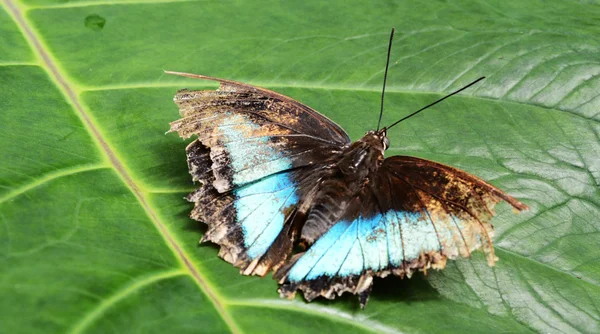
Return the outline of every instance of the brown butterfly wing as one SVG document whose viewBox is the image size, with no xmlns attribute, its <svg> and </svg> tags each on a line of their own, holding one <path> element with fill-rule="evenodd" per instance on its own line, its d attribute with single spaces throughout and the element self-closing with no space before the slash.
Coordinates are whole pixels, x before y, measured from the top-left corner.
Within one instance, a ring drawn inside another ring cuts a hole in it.
<svg viewBox="0 0 600 334">
<path fill-rule="evenodd" d="M 527 206 L 499 189 L 479 178 L 461 170 L 439 163 L 423 159 L 407 156 L 394 156 L 384 160 L 383 164 L 380 170 L 381 179 L 380 184 L 384 184 L 387 178 L 391 197 L 379 196 L 379 201 L 383 208 L 397 208 L 401 206 L 403 210 L 421 213 L 424 217 L 433 226 L 441 246 L 441 252 L 444 257 L 453 258 L 459 255 L 466 257 L 475 249 L 483 248 L 484 252 L 488 255 L 488 263 L 493 266 L 495 259 L 491 237 L 494 229 L 488 221 L 495 215 L 494 206 L 501 201 L 505 201 L 519 211 L 528 210 Z"/>
<path fill-rule="evenodd" d="M 194 181 L 198 181 L 203 185 L 187 197 L 189 201 L 196 203 L 190 217 L 208 224 L 209 228 L 202 240 L 215 242 L 221 246 L 220 256 L 242 269 L 245 274 L 264 274 L 272 267 L 282 263 L 291 251 L 291 225 L 296 214 L 296 206 L 301 203 L 305 192 L 310 190 L 303 184 L 312 184 L 311 179 L 322 163 L 339 153 L 350 141 L 348 135 L 337 125 L 316 111 L 284 95 L 265 89 L 229 80 L 184 73 L 166 72 L 189 77 L 217 81 L 221 84 L 218 90 L 180 90 L 173 99 L 180 109 L 181 119 L 171 123 L 171 131 L 176 131 L 182 138 L 197 137 L 186 149 L 189 168 Z"/>
<path fill-rule="evenodd" d="M 330 229 L 319 238 L 306 252 L 297 254 L 277 272 L 276 276 L 283 285 L 280 290 L 281 296 L 292 297 L 299 288 L 309 300 L 321 296 L 332 298 L 346 291 L 359 295 L 362 306 L 366 303 L 374 276 L 385 276 L 389 274 L 410 276 L 414 271 L 444 268 L 448 258 L 467 257 L 475 250 L 482 248 L 487 255 L 489 264 L 493 265 L 496 259 L 491 239 L 493 229 L 489 221 L 494 214 L 494 206 L 503 199 L 518 210 L 526 210 L 527 206 L 482 180 L 463 171 L 431 161 L 407 156 L 395 156 L 384 160 L 379 169 L 370 176 L 369 184 L 354 198 L 338 198 L 335 202 L 350 203 L 336 216 L 336 221 L 329 222 Z"/>
<path fill-rule="evenodd" d="M 188 138 L 194 135 L 199 139 L 188 147 L 188 156 L 191 149 L 199 149 L 204 146 L 210 149 L 212 171 L 206 169 L 194 170 L 190 165 L 190 170 L 195 181 L 202 181 L 209 178 L 208 172 L 214 174 L 213 184 L 218 192 L 224 192 L 274 173 L 283 171 L 283 160 L 291 160 L 291 169 L 315 164 L 323 161 L 337 153 L 351 141 L 342 128 L 315 110 L 281 94 L 258 87 L 228 80 L 199 75 L 175 72 L 166 73 L 221 82 L 218 90 L 202 90 L 198 91 L 180 90 L 173 99 L 179 107 L 182 118 L 172 123 L 170 131 L 176 131 L 183 138 Z"/>
<path fill-rule="evenodd" d="M 174 100 L 179 105 L 182 119 L 172 124 L 179 125 L 186 122 L 184 118 L 194 116 L 198 119 L 202 119 L 202 115 L 216 116 L 212 113 L 220 114 L 226 111 L 230 111 L 254 114 L 272 123 L 288 129 L 294 133 L 301 134 L 321 142 L 325 142 L 334 145 L 344 146 L 350 144 L 350 139 L 343 129 L 325 116 L 313 109 L 293 99 L 279 93 L 259 87 L 230 80 L 223 79 L 200 75 L 169 71 L 165 73 L 219 82 L 221 87 L 216 91 L 195 91 L 183 90 L 178 93 Z M 193 128 L 177 128 L 181 135 L 187 137 L 198 131 Z"/>
</svg>

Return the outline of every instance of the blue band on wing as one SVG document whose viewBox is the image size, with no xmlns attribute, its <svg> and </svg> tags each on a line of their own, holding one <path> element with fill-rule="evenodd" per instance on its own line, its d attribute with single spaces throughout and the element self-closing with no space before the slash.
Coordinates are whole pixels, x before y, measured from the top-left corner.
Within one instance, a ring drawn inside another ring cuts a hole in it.
<svg viewBox="0 0 600 334">
<path fill-rule="evenodd" d="M 325 275 L 332 276 L 336 274 L 346 259 L 357 236 L 357 223 L 340 222 L 335 225 L 324 236 L 330 235 L 330 237 L 326 237 L 322 243 L 318 241 L 315 245 L 315 250 L 310 249 L 299 261 L 303 261 L 305 264 L 298 264 L 298 270 L 292 269 L 294 275 L 299 277 L 302 276 L 307 276 L 307 279 L 313 279 L 325 274 Z M 308 268 L 309 271 L 306 275 L 305 273 Z"/>
<path fill-rule="evenodd" d="M 298 203 L 295 186 L 289 173 L 279 173 L 292 167 L 291 159 L 285 156 L 283 152 L 270 145 L 268 136 L 256 137 L 261 128 L 250 120 L 246 115 L 230 113 L 225 113 L 226 117 L 220 118 L 218 129 L 221 140 L 229 157 L 232 183 L 242 187 L 235 190 L 236 223 L 241 224 L 247 256 L 251 259 L 264 255 L 281 231 L 285 220 L 284 210 Z"/>
<path fill-rule="evenodd" d="M 401 225 L 404 249 L 404 255 L 408 261 L 418 258 L 421 252 L 436 251 L 440 251 L 440 245 L 435 228 L 431 221 L 423 218 L 427 216 L 420 213 L 399 213 Z"/>
<path fill-rule="evenodd" d="M 396 267 L 400 266 L 404 258 L 404 254 L 402 238 L 400 227 L 400 223 L 398 219 L 396 219 L 396 213 L 392 211 L 388 211 L 385 216 L 386 236 L 388 251 L 388 255 L 390 264 Z"/>
<path fill-rule="evenodd" d="M 277 174 L 266 177 L 256 182 L 238 189 L 234 193 L 237 198 L 235 203 L 237 223 L 241 223 L 244 239 L 244 245 L 248 248 L 246 252 L 249 258 L 253 259 L 263 255 L 269 248 L 283 228 L 285 217 L 284 209 L 297 204 L 298 200 L 295 186 L 290 177 L 288 172 L 283 174 Z"/>
<path fill-rule="evenodd" d="M 237 185 L 241 185 L 290 168 L 292 162 L 284 156 L 281 151 L 269 146 L 269 137 L 251 138 L 253 132 L 259 130 L 260 126 L 256 125 L 244 115 L 227 113 L 228 117 L 223 119 L 218 129 L 229 155 L 233 172 L 233 183 Z M 252 141 L 251 145 L 247 144 L 250 139 Z"/>
<path fill-rule="evenodd" d="M 292 282 L 315 279 L 321 276 L 342 276 L 356 275 L 368 269 L 376 271 L 385 269 L 390 266 L 397 267 L 403 262 L 417 259 L 422 252 L 440 251 L 440 244 L 433 224 L 420 213 L 388 211 L 385 215 L 376 215 L 370 218 L 359 217 L 352 222 L 340 221 L 316 241 L 311 247 L 291 268 L 287 278 Z"/>
</svg>

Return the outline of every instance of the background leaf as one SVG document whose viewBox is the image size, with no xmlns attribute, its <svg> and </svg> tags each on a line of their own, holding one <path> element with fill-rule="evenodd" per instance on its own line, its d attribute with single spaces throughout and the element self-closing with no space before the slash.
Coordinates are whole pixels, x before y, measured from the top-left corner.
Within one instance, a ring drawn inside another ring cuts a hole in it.
<svg viewBox="0 0 600 334">
<path fill-rule="evenodd" d="M 1 158 L 0 165 L 0 333 L 101 332 L 349 332 L 600 332 L 600 81 L 599 4 L 592 1 L 409 1 L 345 2 L 209 1 L 4 0 L 0 9 Z M 531 206 L 531 212 L 515 216 L 503 205 L 495 221 L 498 265 L 490 269 L 481 255 L 450 263 L 446 270 L 407 280 L 392 278 L 378 280 L 366 311 L 359 310 L 354 296 L 306 304 L 299 296 L 295 301 L 280 300 L 274 283 L 270 278 L 242 277 L 237 270 L 217 257 L 215 246 L 197 244 L 205 228 L 186 217 L 192 206 L 181 198 L 193 188 L 185 164 L 184 143 L 174 134 L 164 135 L 169 123 L 179 117 L 172 98 L 177 89 L 215 87 L 209 83 L 163 75 L 163 69 L 205 74 L 247 82 L 277 90 L 316 108 L 343 126 L 355 140 L 375 126 L 388 33 L 392 26 L 397 27 L 384 120 L 387 124 L 484 74 L 487 81 L 393 129 L 389 154 L 409 154 L 451 164 L 485 178 Z"/>
</svg>

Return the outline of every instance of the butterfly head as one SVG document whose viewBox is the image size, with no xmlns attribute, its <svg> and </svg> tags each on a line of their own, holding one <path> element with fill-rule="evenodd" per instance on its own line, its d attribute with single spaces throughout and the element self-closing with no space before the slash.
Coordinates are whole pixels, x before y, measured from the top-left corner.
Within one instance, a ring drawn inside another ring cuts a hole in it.
<svg viewBox="0 0 600 334">
<path fill-rule="evenodd" d="M 371 130 L 367 132 L 363 138 L 363 140 L 369 142 L 373 147 L 380 148 L 382 152 L 388 149 L 390 142 L 387 136 L 387 130 L 388 129 L 384 128 L 379 130 Z"/>
</svg>

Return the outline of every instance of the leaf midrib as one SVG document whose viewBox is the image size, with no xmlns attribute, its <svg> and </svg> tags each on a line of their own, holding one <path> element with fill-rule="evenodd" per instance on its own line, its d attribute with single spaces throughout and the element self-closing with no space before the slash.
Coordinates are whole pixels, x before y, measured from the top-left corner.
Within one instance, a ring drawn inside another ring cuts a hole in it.
<svg viewBox="0 0 600 334">
<path fill-rule="evenodd" d="M 92 139 L 107 160 L 136 198 L 158 231 L 183 267 L 194 280 L 202 292 L 209 298 L 215 309 L 232 332 L 241 333 L 240 329 L 226 310 L 222 299 L 210 285 L 193 262 L 191 258 L 179 244 L 179 242 L 161 221 L 150 205 L 148 200 L 119 158 L 115 150 L 111 147 L 103 134 L 93 121 L 92 117 L 84 107 L 71 83 L 63 73 L 43 44 L 34 29 L 22 12 L 19 6 L 12 0 L 4 0 L 4 5 L 21 31 L 34 53 L 41 61 L 40 65 L 49 75 L 65 98 L 67 102 L 71 104 Z"/>
</svg>

